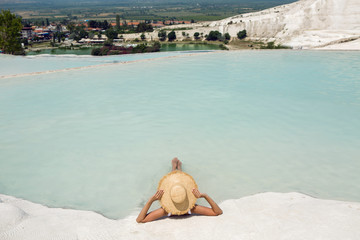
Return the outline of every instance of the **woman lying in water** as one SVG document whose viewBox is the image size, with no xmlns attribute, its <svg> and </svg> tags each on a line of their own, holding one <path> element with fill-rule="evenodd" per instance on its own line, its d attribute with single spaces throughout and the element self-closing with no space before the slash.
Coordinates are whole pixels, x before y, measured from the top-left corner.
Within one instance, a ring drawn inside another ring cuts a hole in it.
<svg viewBox="0 0 360 240">
<path fill-rule="evenodd" d="M 200 193 L 194 180 L 191 176 L 183 172 L 181 168 L 182 164 L 180 160 L 175 157 L 172 161 L 172 171 L 161 179 L 159 183 L 158 190 L 148 201 L 137 217 L 136 222 L 141 223 L 150 222 L 165 216 L 178 215 L 183 215 L 196 214 L 210 216 L 216 216 L 223 213 L 219 206 L 205 193 Z M 203 198 L 210 204 L 211 208 L 200 206 L 195 204 L 198 198 Z M 155 210 L 149 213 L 147 213 L 152 204 L 156 200 L 160 201 L 161 208 Z"/>
</svg>

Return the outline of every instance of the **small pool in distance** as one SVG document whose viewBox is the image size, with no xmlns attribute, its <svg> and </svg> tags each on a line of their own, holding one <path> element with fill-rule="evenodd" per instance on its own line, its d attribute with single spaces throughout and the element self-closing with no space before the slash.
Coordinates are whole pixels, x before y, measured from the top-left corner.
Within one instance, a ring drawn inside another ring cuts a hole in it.
<svg viewBox="0 0 360 240">
<path fill-rule="evenodd" d="M 197 51 L 204 50 L 220 50 L 222 49 L 218 46 L 220 45 L 212 44 L 194 44 L 174 43 L 163 43 L 160 50 L 161 52 L 172 51 Z M 91 50 L 92 52 L 93 47 L 88 47 L 90 48 L 68 49 L 61 48 L 55 49 L 45 49 L 37 51 L 31 51 L 26 54 L 28 55 L 51 54 L 58 55 L 68 54 L 83 55 L 91 55 Z"/>
</svg>

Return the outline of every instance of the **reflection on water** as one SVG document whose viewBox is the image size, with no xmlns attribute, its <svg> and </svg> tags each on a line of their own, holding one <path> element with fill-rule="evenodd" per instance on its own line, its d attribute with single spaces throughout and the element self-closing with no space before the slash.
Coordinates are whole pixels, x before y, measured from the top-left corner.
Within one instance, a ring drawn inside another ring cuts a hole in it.
<svg viewBox="0 0 360 240">
<path fill-rule="evenodd" d="M 76 48 L 70 49 L 64 48 L 48 49 L 44 49 L 36 51 L 30 51 L 26 54 L 28 55 L 32 55 L 47 54 L 54 54 L 59 55 L 66 54 L 85 55 L 91 55 L 92 47 L 88 47 L 90 48 Z"/>
<path fill-rule="evenodd" d="M 162 43 L 161 46 L 161 50 L 159 51 L 191 51 L 210 50 L 220 50 L 222 49 L 218 46 L 220 45 L 210 44 L 200 44 L 202 43 L 194 44 L 190 44 L 172 43 Z"/>
<path fill-rule="evenodd" d="M 190 51 L 211 50 L 218 50 L 222 49 L 217 45 L 213 44 L 192 44 L 170 43 L 163 43 L 162 42 L 160 51 L 162 52 L 169 51 Z M 90 47 L 86 48 L 79 48 L 67 49 L 63 48 L 51 49 L 46 49 L 35 51 L 31 51 L 26 54 L 30 55 L 49 54 L 61 55 L 64 54 L 87 55 L 91 55 L 91 50 L 92 52 L 93 47 Z"/>
</svg>

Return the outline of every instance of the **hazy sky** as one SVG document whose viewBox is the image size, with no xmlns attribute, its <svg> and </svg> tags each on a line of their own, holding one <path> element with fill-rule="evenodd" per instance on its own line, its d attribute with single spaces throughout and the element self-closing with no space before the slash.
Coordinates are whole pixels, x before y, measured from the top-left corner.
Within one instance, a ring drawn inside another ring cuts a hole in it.
<svg viewBox="0 0 360 240">
<path fill-rule="evenodd" d="M 60 4 L 65 2 L 70 3 L 84 3 L 88 2 L 97 3 L 122 3 L 126 2 L 128 3 L 130 2 L 135 4 L 138 3 L 143 3 L 162 2 L 167 3 L 184 2 L 184 3 L 188 2 L 197 3 L 197 2 L 202 3 L 220 3 L 224 2 L 224 3 L 228 2 L 237 3 L 280 3 L 278 4 L 293 2 L 296 0 L 194 0 L 140 0 L 0 0 L 0 4 L 7 4 L 12 3 L 10 4 L 23 3 L 35 3 L 33 2 L 42 3 L 58 3 Z"/>
</svg>

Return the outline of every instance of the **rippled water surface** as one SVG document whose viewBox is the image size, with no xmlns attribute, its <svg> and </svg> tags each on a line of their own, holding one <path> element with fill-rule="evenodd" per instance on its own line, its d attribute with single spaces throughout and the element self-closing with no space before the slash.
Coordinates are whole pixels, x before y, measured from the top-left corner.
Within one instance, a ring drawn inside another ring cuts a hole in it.
<svg viewBox="0 0 360 240">
<path fill-rule="evenodd" d="M 0 55 L 0 78 L 6 76 L 20 74 L 24 74 L 40 72 L 47 71 L 52 71 L 71 68 L 78 68 L 102 64 L 108 64 L 125 62 L 149 59 L 162 57 L 175 56 L 186 54 L 186 52 L 166 52 L 162 53 L 133 54 L 123 55 L 116 55 L 112 56 L 100 57 L 81 55 L 73 55 L 69 54 L 59 55 L 41 54 L 43 55 L 21 57 L 17 56 Z"/>
<path fill-rule="evenodd" d="M 156 189 L 158 181 L 170 168 L 170 159 L 177 155 L 183 162 L 184 170 L 193 175 L 200 189 L 219 201 L 267 191 L 289 192 L 296 191 L 323 198 L 360 201 L 360 52 L 262 51 L 241 51 L 237 52 L 217 52 L 191 55 L 176 53 L 176 57 L 161 58 L 168 55 L 152 55 L 153 60 L 111 65 L 78 70 L 0 79 L 0 193 L 11 195 L 52 206 L 94 210 L 113 218 L 123 217 L 138 209 Z M 2 75 L 31 72 L 30 68 L 23 65 L 25 61 L 39 71 L 75 66 L 85 66 L 120 60 L 105 58 L 98 62 L 93 59 L 52 57 L 50 62 L 41 57 L 29 58 L 0 56 L 0 62 L 9 64 L 7 69 L 2 68 Z M 146 58 L 150 55 L 137 55 L 137 59 Z M 9 68 L 16 65 L 18 70 Z"/>
</svg>

